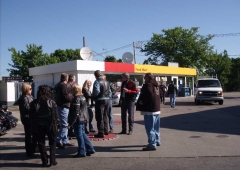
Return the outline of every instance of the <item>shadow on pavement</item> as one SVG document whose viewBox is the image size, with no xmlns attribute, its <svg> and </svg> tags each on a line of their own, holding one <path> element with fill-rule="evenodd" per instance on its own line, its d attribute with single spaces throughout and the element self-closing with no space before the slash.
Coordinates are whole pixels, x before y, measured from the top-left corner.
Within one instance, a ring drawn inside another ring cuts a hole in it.
<svg viewBox="0 0 240 170">
<path fill-rule="evenodd" d="M 233 107 L 219 108 L 216 109 L 190 113 L 174 115 L 166 117 L 161 118 L 160 121 L 160 127 L 163 128 L 170 129 L 174 129 L 188 131 L 204 132 L 211 133 L 229 134 L 236 135 L 240 135 L 240 106 L 231 106 Z M 144 121 L 135 121 L 135 123 L 139 124 L 144 125 Z"/>
<path fill-rule="evenodd" d="M 18 163 L 12 162 L 10 163 L 5 163 L 1 164 L 1 167 L 19 167 L 34 168 L 42 168 L 42 165 L 41 164 L 27 163 Z"/>
</svg>

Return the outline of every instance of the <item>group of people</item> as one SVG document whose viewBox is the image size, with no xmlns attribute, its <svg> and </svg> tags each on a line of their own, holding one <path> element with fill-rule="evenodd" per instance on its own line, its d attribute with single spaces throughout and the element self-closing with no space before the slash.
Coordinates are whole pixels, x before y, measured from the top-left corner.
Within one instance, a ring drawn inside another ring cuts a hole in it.
<svg viewBox="0 0 240 170">
<path fill-rule="evenodd" d="M 23 84 L 22 89 L 22 95 L 20 98 L 19 107 L 21 116 L 21 120 L 24 126 L 26 155 L 31 157 L 36 153 L 38 147 L 41 155 L 42 166 L 48 166 L 48 157 L 45 145 L 45 136 L 48 135 L 50 150 L 50 166 L 58 164 L 55 157 L 56 147 L 63 149 L 68 146 L 74 146 L 74 144 L 69 142 L 69 134 L 73 135 L 77 138 L 78 144 L 77 154 L 73 157 L 86 157 L 96 152 L 87 135 L 88 132 L 96 132 L 93 123 L 93 113 L 95 110 L 95 117 L 97 124 L 97 132 L 93 137 L 100 138 L 104 138 L 104 136 L 114 132 L 114 126 L 111 99 L 113 95 L 117 90 L 113 84 L 106 80 L 106 76 L 99 70 L 93 72 L 96 79 L 93 84 L 92 91 L 90 90 L 93 82 L 86 80 L 82 87 L 75 83 L 75 76 L 72 74 L 61 73 L 60 82 L 55 85 L 52 97 L 52 87 L 45 85 L 38 86 L 37 97 L 35 100 L 31 94 L 32 87 L 28 84 Z M 144 118 L 146 132 L 148 136 L 148 145 L 142 150 L 147 151 L 156 150 L 156 146 L 160 146 L 160 99 L 163 104 L 165 101 L 165 88 L 167 87 L 162 84 L 159 86 L 152 73 L 146 73 L 144 77 L 145 82 L 142 89 L 136 105 L 136 110 L 140 111 Z M 134 81 L 130 79 L 130 75 L 126 73 L 121 74 L 122 84 L 120 90 L 122 130 L 119 134 L 125 134 L 132 135 L 133 131 L 134 121 L 135 99 L 139 91 Z M 172 89 L 169 84 L 168 93 Z M 128 131 L 127 128 L 127 119 L 128 121 Z"/>
</svg>

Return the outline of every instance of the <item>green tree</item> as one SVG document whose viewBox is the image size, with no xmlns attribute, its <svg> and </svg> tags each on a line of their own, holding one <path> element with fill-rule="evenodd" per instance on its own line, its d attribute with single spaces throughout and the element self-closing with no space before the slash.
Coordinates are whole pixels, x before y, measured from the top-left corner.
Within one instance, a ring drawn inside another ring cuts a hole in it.
<svg viewBox="0 0 240 170">
<path fill-rule="evenodd" d="M 8 49 L 12 54 L 11 56 L 13 64 L 8 63 L 12 68 L 6 70 L 10 72 L 10 76 L 20 76 L 25 81 L 31 81 L 32 79 L 33 78 L 29 76 L 29 68 L 39 66 L 55 63 L 57 62 L 57 59 L 53 57 L 54 58 L 49 57 L 48 54 L 44 53 L 43 54 L 42 45 L 38 46 L 34 44 L 28 44 L 30 45 L 26 45 L 27 50 L 26 51 L 20 50 L 22 51 L 18 51 L 14 48 L 13 47 Z"/>
<path fill-rule="evenodd" d="M 80 49 L 73 50 L 71 49 L 61 50 L 63 49 L 58 49 L 56 50 L 52 53 L 49 55 L 52 57 L 58 58 L 58 62 L 64 62 L 74 60 L 82 60 L 82 58 L 80 56 Z"/>
<path fill-rule="evenodd" d="M 116 56 L 109 56 L 111 55 L 107 56 L 106 57 L 104 60 L 106 62 L 122 62 L 122 60 L 120 59 L 117 60 L 115 57 Z"/>
<path fill-rule="evenodd" d="M 207 75 L 217 75 L 218 78 L 222 84 L 227 84 L 228 82 L 228 77 L 231 72 L 231 64 L 232 64 L 231 60 L 228 56 L 226 49 L 222 54 L 217 54 L 217 52 L 213 53 L 214 54 L 209 55 L 209 58 L 207 58 L 207 62 L 206 69 L 205 73 L 207 73 Z"/>
<path fill-rule="evenodd" d="M 232 58 L 231 61 L 231 71 L 229 75 L 227 77 L 229 81 L 228 82 L 225 86 L 226 88 L 226 90 L 231 91 L 235 91 L 240 89 L 240 59 L 239 57 L 237 58 Z"/>
<path fill-rule="evenodd" d="M 196 68 L 199 73 L 203 72 L 206 65 L 206 60 L 212 51 L 213 47 L 208 43 L 213 37 L 213 35 L 203 36 L 198 33 L 198 27 L 193 27 L 190 29 L 184 29 L 181 27 L 175 27 L 174 29 L 162 30 L 163 34 L 154 34 L 150 41 L 145 45 L 141 52 L 145 52 L 145 55 L 150 57 L 144 61 L 144 64 L 159 64 L 162 62 L 175 62 L 179 63 L 179 66 L 182 67 Z"/>
</svg>

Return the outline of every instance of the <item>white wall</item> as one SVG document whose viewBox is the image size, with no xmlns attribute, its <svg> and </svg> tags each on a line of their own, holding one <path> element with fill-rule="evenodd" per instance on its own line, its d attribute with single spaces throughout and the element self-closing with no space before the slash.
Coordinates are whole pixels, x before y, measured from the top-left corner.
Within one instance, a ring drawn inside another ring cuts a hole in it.
<svg viewBox="0 0 240 170">
<path fill-rule="evenodd" d="M 8 82 L 4 83 L 0 83 L 0 101 L 8 104 L 9 105 L 10 105 L 14 103 L 16 99 L 15 98 L 15 82 Z"/>
</svg>

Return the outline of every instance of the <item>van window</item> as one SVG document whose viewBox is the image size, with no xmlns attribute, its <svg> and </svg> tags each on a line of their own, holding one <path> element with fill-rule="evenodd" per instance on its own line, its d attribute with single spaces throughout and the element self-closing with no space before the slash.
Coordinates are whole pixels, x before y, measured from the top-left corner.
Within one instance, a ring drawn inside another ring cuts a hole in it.
<svg viewBox="0 0 240 170">
<path fill-rule="evenodd" d="M 203 87 L 221 87 L 221 85 L 219 81 L 220 80 L 198 80 L 198 85 L 197 86 L 198 88 Z"/>
</svg>

